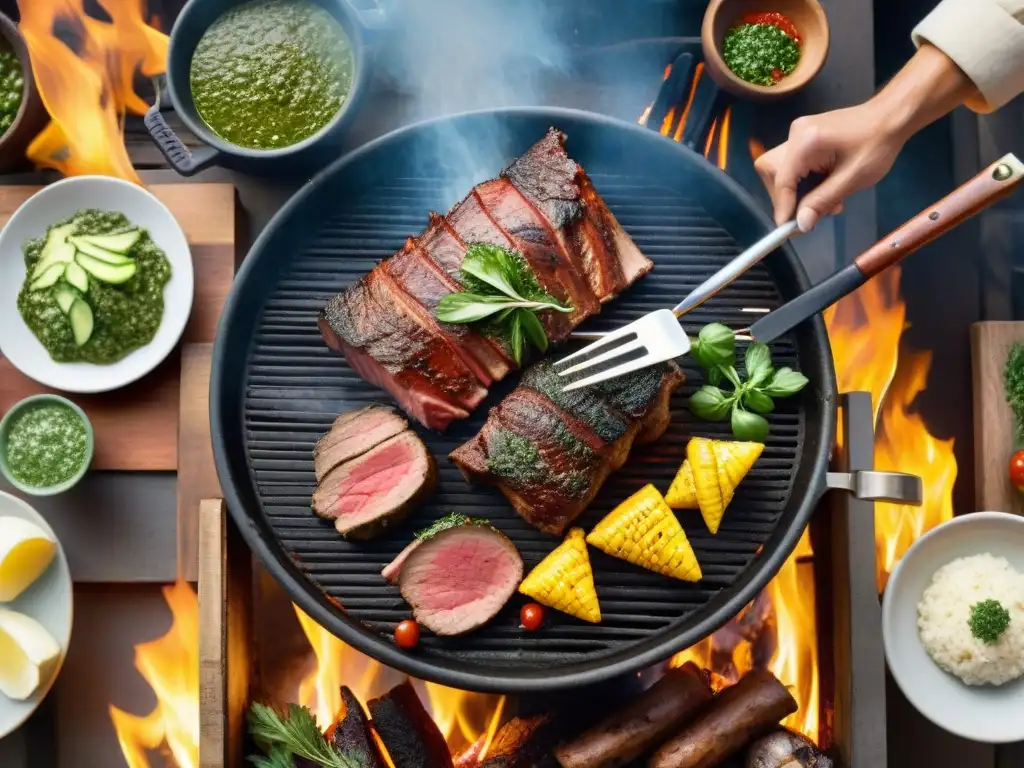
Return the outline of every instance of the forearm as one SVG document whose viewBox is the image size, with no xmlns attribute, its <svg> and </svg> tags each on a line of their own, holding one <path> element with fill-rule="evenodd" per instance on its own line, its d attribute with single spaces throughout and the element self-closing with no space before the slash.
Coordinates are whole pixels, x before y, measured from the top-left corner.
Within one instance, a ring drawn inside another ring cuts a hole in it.
<svg viewBox="0 0 1024 768">
<path fill-rule="evenodd" d="M 878 113 L 883 130 L 897 137 L 902 142 L 921 129 L 947 114 L 977 95 L 977 90 L 968 76 L 943 51 L 925 43 L 897 74 L 869 103 Z"/>
</svg>

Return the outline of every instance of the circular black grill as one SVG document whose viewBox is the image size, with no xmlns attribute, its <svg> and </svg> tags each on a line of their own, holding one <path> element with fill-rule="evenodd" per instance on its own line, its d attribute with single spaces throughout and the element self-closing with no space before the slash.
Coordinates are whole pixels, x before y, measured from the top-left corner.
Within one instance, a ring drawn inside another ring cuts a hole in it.
<svg viewBox="0 0 1024 768">
<path fill-rule="evenodd" d="M 362 160 L 327 175 L 279 216 L 249 256 L 234 290 L 218 341 L 212 396 L 218 465 L 233 513 L 264 560 L 297 600 L 326 626 L 370 654 L 422 677 L 474 689 L 528 690 L 600 678 L 651 662 L 695 641 L 736 612 L 770 576 L 794 544 L 822 485 L 826 446 L 831 443 L 833 382 L 819 322 L 772 346 L 775 363 L 805 370 L 815 382 L 814 391 L 779 403 L 764 454 L 739 489 L 716 536 L 709 535 L 697 511 L 678 513 L 705 573 L 699 585 L 670 580 L 590 550 L 604 621 L 595 627 L 551 611 L 544 630 L 527 634 L 517 626 L 521 598 L 514 598 L 488 627 L 461 638 L 424 637 L 414 655 L 398 651 L 389 640 L 396 623 L 410 616 L 410 608 L 379 573 L 420 528 L 451 510 L 489 518 L 516 544 L 529 570 L 559 542 L 527 525 L 495 489 L 469 487 L 446 455 L 480 429 L 490 407 L 515 386 L 515 374 L 498 386 L 470 419 L 453 424 L 444 436 L 416 427 L 440 465 L 440 492 L 403 526 L 372 542 L 346 542 L 308 507 L 315 488 L 311 449 L 339 412 L 371 402 L 390 402 L 387 394 L 362 381 L 320 338 L 315 317 L 326 301 L 426 227 L 428 210 L 447 210 L 449 183 L 443 169 L 425 166 L 418 154 L 415 176 L 402 155 L 417 148 L 416 126 L 362 153 Z M 618 138 L 634 132 L 578 113 L 502 115 L 508 144 L 506 161 L 525 149 L 552 123 L 568 133 L 568 152 L 588 171 L 598 191 L 656 269 L 589 322 L 588 328 L 609 328 L 675 302 L 764 232 L 765 225 L 738 189 L 690 152 L 651 135 L 627 155 L 601 144 L 602 130 Z M 729 437 L 729 425 L 694 421 L 684 400 L 702 381 L 700 371 L 683 359 L 688 382 L 672 401 L 673 423 L 660 442 L 635 449 L 624 467 L 610 478 L 578 523 L 588 529 L 614 506 L 648 481 L 665 490 L 682 460 L 690 434 Z M 791 253 L 778 253 L 686 318 L 688 329 L 716 320 L 740 329 L 796 292 L 804 276 Z M 667 148 L 676 162 L 650 164 Z"/>
</svg>

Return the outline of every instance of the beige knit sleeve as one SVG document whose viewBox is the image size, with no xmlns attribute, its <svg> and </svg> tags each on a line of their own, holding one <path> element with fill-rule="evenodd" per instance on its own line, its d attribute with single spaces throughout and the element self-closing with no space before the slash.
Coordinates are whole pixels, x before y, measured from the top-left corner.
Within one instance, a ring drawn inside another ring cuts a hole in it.
<svg viewBox="0 0 1024 768">
<path fill-rule="evenodd" d="M 1024 90 L 1024 0 L 943 0 L 913 31 L 912 36 L 916 46 L 927 42 L 942 50 L 966 73 L 982 96 L 967 104 L 976 111 L 988 112 L 1000 107 Z"/>
</svg>

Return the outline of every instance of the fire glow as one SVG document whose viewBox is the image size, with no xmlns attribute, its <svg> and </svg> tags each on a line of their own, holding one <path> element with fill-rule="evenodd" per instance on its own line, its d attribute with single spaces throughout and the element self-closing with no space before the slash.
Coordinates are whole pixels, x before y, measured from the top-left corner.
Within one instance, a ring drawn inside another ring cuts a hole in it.
<svg viewBox="0 0 1024 768">
<path fill-rule="evenodd" d="M 871 393 L 876 430 L 875 465 L 876 470 L 902 471 L 920 476 L 923 482 L 923 504 L 919 508 L 889 503 L 875 503 L 877 577 L 879 592 L 883 589 L 890 572 L 912 543 L 924 533 L 953 516 L 952 495 L 957 473 L 952 439 L 942 440 L 932 436 L 920 414 L 914 411 L 914 401 L 926 387 L 932 359 L 931 352 L 900 353 L 900 342 L 906 327 L 906 306 L 899 294 L 900 269 L 892 268 L 869 282 L 825 313 L 840 392 L 863 390 Z"/>
<path fill-rule="evenodd" d="M 148 106 L 134 90 L 135 76 L 152 77 L 164 72 L 169 38 L 145 22 L 143 0 L 95 0 L 111 21 L 101 21 L 86 14 L 82 0 L 19 0 L 20 28 L 30 53 L 35 81 L 52 122 L 29 145 L 28 158 L 39 166 L 54 168 L 66 176 L 85 174 L 109 175 L 140 183 L 122 139 L 125 113 L 143 114 Z M 63 30 L 74 42 L 74 49 L 59 36 L 55 30 Z"/>
</svg>

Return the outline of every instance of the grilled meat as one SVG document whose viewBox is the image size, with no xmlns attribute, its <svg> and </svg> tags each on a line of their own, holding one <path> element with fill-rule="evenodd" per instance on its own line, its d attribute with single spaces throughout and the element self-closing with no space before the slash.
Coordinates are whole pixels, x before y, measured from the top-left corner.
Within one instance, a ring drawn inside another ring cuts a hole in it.
<svg viewBox="0 0 1024 768">
<path fill-rule="evenodd" d="M 554 129 L 497 178 L 479 185 L 445 215 L 431 214 L 428 229 L 328 303 L 318 319 L 321 332 L 330 347 L 342 353 L 362 378 L 389 391 L 416 420 L 442 431 L 453 420 L 465 418 L 486 395 L 486 387 L 503 378 L 515 364 L 506 344 L 465 327 L 437 323 L 433 312 L 444 295 L 461 290 L 460 268 L 468 244 L 483 242 L 521 251 L 541 286 L 555 298 L 573 305 L 573 313 L 543 312 L 538 315 L 551 341 L 565 340 L 574 327 L 652 268 L 652 263 L 643 256 L 598 195 L 586 174 L 564 151 L 565 135 Z"/>
<path fill-rule="evenodd" d="M 368 407 L 343 413 L 337 417 L 329 432 L 318 441 L 314 449 L 314 470 L 318 483 L 333 469 L 344 462 L 362 454 L 384 441 L 408 429 L 408 421 L 400 416 L 390 408 L 379 406 Z"/>
<path fill-rule="evenodd" d="M 436 487 L 437 473 L 435 461 L 421 440 L 413 432 L 406 430 L 392 437 L 359 456 L 335 467 L 324 476 L 312 498 L 312 508 L 317 515 L 334 521 L 336 529 L 347 538 L 368 539 L 400 521 Z"/>
<path fill-rule="evenodd" d="M 491 620 L 514 593 L 523 576 L 523 562 L 514 544 L 500 532 L 488 525 L 470 523 L 445 530 L 425 541 L 408 553 L 399 573 L 399 585 L 404 598 L 413 608 L 416 621 L 439 635 L 456 635 L 471 631 Z"/>
<path fill-rule="evenodd" d="M 669 423 L 669 396 L 683 383 L 683 374 L 674 363 L 650 368 L 599 385 L 566 393 L 561 391 L 562 383 L 548 362 L 543 361 L 525 372 L 521 385 L 492 410 L 481 432 L 449 455 L 469 480 L 497 485 L 525 520 L 545 532 L 561 535 L 572 521 L 591 503 L 609 474 L 623 465 L 634 443 L 650 442 L 660 437 Z"/>
</svg>

